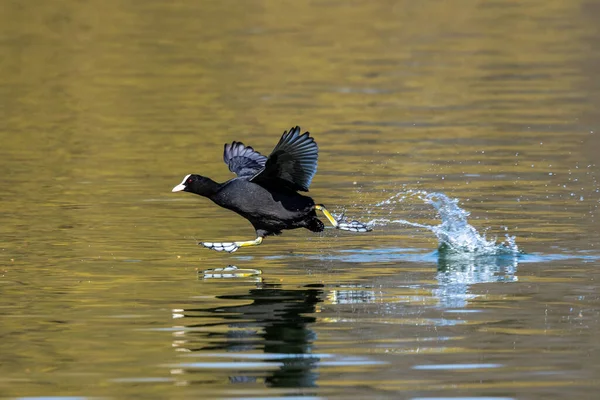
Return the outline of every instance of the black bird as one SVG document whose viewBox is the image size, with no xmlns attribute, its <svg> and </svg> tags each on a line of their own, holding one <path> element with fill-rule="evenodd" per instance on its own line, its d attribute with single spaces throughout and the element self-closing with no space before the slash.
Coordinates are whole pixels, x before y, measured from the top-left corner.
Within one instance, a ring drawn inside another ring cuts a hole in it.
<svg viewBox="0 0 600 400">
<path fill-rule="evenodd" d="M 212 242 L 203 242 L 197 243 L 212 250 L 233 252 L 241 247 L 259 245 L 266 236 L 279 234 L 286 229 L 306 228 L 313 232 L 320 232 L 324 230 L 324 225 L 317 217 L 315 210 L 320 210 L 335 228 L 355 232 L 370 232 L 370 227 L 357 221 L 346 222 L 343 217 L 336 220 L 322 205 L 317 205 L 311 197 L 300 195 L 297 191 L 307 191 L 317 168 L 318 146 L 308 131 L 302 134 L 299 126 L 283 133 L 279 142 L 268 157 L 262 155 L 251 147 L 236 141 L 225 145 L 223 159 L 230 169 L 237 177 L 220 184 L 207 177 L 194 174 L 187 175 L 180 184 L 173 188 L 172 192 L 185 191 L 207 197 L 219 206 L 232 210 L 251 222 L 256 231 L 257 239 L 249 241 L 216 243 Z"/>
</svg>

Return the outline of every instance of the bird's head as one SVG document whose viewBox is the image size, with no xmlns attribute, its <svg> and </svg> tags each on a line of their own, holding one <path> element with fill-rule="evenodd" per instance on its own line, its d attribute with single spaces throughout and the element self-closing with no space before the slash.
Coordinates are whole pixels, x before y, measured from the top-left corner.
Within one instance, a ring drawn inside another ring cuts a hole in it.
<svg viewBox="0 0 600 400">
<path fill-rule="evenodd" d="M 204 196 L 209 196 L 214 193 L 218 184 L 213 181 L 209 178 L 200 175 L 194 174 L 190 174 L 185 176 L 181 183 L 176 186 L 172 189 L 172 192 L 177 192 L 182 191 L 189 192 Z"/>
</svg>

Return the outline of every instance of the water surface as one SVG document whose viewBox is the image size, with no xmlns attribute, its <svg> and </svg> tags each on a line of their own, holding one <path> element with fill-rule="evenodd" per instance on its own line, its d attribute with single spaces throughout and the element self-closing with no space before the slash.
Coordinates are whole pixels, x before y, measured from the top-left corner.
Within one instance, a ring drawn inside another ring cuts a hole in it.
<svg viewBox="0 0 600 400">
<path fill-rule="evenodd" d="M 250 1 L 111 2 L 62 0 L 50 2 L 5 1 L 0 16 L 0 297 L 0 395 L 5 397 L 126 398 L 247 398 L 533 399 L 594 398 L 600 369 L 599 248 L 600 54 L 599 5 L 592 1 L 324 1 L 308 2 Z M 376 224 L 373 233 L 359 235 L 327 229 L 322 235 L 293 231 L 230 255 L 200 249 L 195 240 L 253 240 L 253 228 L 243 219 L 200 198 L 169 190 L 192 171 L 223 181 L 232 177 L 221 159 L 223 143 L 238 139 L 267 154 L 284 130 L 296 124 L 312 132 L 320 147 L 319 168 L 309 194 L 332 210 Z M 442 250 L 434 231 L 444 220 L 418 193 L 442 193 L 468 213 L 468 225 L 489 241 L 513 236 L 519 251 L 492 255 Z M 262 270 L 261 275 L 204 279 L 201 271 L 229 266 Z"/>
</svg>

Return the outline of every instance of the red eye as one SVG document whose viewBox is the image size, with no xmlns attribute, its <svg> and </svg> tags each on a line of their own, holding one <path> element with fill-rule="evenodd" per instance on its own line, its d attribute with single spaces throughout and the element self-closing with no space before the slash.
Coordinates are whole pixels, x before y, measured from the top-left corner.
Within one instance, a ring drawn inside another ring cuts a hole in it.
<svg viewBox="0 0 600 400">
<path fill-rule="evenodd" d="M 187 180 L 188 185 L 189 184 L 192 183 L 192 179 L 191 178 Z"/>
</svg>

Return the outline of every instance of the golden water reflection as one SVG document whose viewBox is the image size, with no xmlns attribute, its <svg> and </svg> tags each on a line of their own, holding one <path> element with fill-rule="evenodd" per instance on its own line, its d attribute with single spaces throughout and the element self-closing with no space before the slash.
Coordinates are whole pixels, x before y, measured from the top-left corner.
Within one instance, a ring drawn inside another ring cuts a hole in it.
<svg viewBox="0 0 600 400">
<path fill-rule="evenodd" d="M 598 372 L 598 245 L 600 86 L 599 7 L 592 1 L 349 1 L 284 2 L 271 0 L 146 2 L 54 1 L 3 1 L 0 16 L 0 239 L 0 337 L 0 392 L 7 397 L 36 396 L 218 398 L 285 396 L 367 398 L 488 396 L 505 398 L 594 397 Z M 295 230 L 230 256 L 201 250 L 196 240 L 252 239 L 254 232 L 248 222 L 197 197 L 171 195 L 170 190 L 187 172 L 201 173 L 221 182 L 232 177 L 220 160 L 223 143 L 240 140 L 267 154 L 283 131 L 297 124 L 310 131 L 320 146 L 319 169 L 310 192 L 318 202 L 357 218 L 437 224 L 433 210 L 407 191 L 441 192 L 460 199 L 460 207 L 471 212 L 470 223 L 489 236 L 515 235 L 523 257 L 467 260 L 440 258 L 431 232 L 397 223 L 383 223 L 365 237 L 328 230 L 321 236 Z M 263 271 L 259 279 L 204 280 L 196 273 L 233 264 Z M 407 194 L 403 201 L 381 203 L 399 194 Z"/>
</svg>

